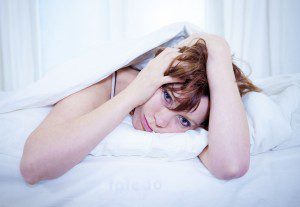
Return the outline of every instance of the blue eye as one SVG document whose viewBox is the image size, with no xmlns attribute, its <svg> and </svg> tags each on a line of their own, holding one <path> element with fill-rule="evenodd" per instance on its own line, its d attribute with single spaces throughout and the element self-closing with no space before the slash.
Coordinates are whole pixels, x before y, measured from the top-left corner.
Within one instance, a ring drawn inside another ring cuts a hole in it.
<svg viewBox="0 0 300 207">
<path fill-rule="evenodd" d="M 169 105 L 172 101 L 172 98 L 168 92 L 164 89 L 163 88 L 164 99 Z M 178 116 L 181 118 L 179 118 L 182 126 L 183 125 L 185 127 L 190 127 L 191 125 L 191 123 L 185 118 L 181 116 Z"/>
<path fill-rule="evenodd" d="M 179 119 L 182 121 L 180 121 L 183 126 L 186 127 L 190 127 L 191 125 L 191 123 L 185 118 L 181 116 L 180 117 Z"/>
<path fill-rule="evenodd" d="M 168 103 L 170 103 L 172 100 L 172 98 L 167 91 L 163 89 L 164 97 L 165 101 Z M 169 101 L 167 100 L 170 99 Z"/>
</svg>

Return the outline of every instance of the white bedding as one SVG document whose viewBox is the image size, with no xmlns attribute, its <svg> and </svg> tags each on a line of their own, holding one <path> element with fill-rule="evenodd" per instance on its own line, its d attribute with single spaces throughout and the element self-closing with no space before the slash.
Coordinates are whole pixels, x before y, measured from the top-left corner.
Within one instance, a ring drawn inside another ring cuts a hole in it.
<svg viewBox="0 0 300 207">
<path fill-rule="evenodd" d="M 22 178 L 19 171 L 20 158 L 25 139 L 40 121 L 37 117 L 43 118 L 53 108 L 49 106 L 15 111 L 0 115 L 0 127 L 6 139 L 1 139 L 0 152 L 0 206 L 104 206 L 176 206 L 220 206 L 239 207 L 268 206 L 277 207 L 300 206 L 300 200 L 298 195 L 300 191 L 300 183 L 299 179 L 300 173 L 300 107 L 292 113 L 291 118 L 292 133 L 290 139 L 286 141 L 271 151 L 256 155 L 251 157 L 250 169 L 245 176 L 229 181 L 218 180 L 212 176 L 197 158 L 173 162 L 168 162 L 155 158 L 146 158 L 134 156 L 87 156 L 83 161 L 61 177 L 50 181 L 42 181 L 34 186 L 27 185 Z M 30 123 L 29 127 L 24 127 L 26 123 Z M 9 114 L 4 120 L 3 117 Z M 17 137 L 21 139 L 12 139 Z"/>
<path fill-rule="evenodd" d="M 174 207 L 188 206 L 193 207 L 205 206 L 220 207 L 296 207 L 300 205 L 300 199 L 299 195 L 300 189 L 299 180 L 300 170 L 299 166 L 300 160 L 300 147 L 294 147 L 285 150 L 271 151 L 251 157 L 251 163 L 250 168 L 246 175 L 238 179 L 227 181 L 215 179 L 206 169 L 198 159 L 173 162 L 166 162 L 152 158 L 130 157 L 95 157 L 89 156 L 82 162 L 60 178 L 50 181 L 43 181 L 37 185 L 33 186 L 26 185 L 22 179 L 18 170 L 19 159 L 9 156 L 0 154 L 0 206 L 30 206 L 34 207 L 49 206 L 74 206 L 79 207 L 84 206 L 127 207 L 138 206 L 151 207 L 155 206 Z"/>
<path fill-rule="evenodd" d="M 89 86 L 101 80 L 118 69 L 127 65 L 133 65 L 141 70 L 154 55 L 159 45 L 172 46 L 194 32 L 202 33 L 201 29 L 187 22 L 183 22 L 167 26 L 141 38 L 114 43 L 104 44 L 78 57 L 56 66 L 41 79 L 25 88 L 9 93 L 0 93 L 0 152 L 7 152 L 12 156 L 13 148 L 18 149 L 13 153 L 21 156 L 23 143 L 29 134 L 42 120 L 53 105 L 58 101 L 65 97 Z M 251 154 L 256 154 L 270 150 L 289 138 L 292 132 L 290 124 L 291 115 L 300 102 L 300 73 L 284 76 L 270 80 L 262 80 L 257 82 L 267 95 L 251 93 L 246 94 L 242 99 L 246 109 L 250 133 Z M 166 158 L 170 160 L 183 160 L 197 157 L 207 143 L 208 133 L 202 129 L 203 133 L 188 132 L 184 135 L 176 133 L 159 135 L 139 132 L 126 127 L 118 127 L 90 153 L 96 155 L 135 155 Z M 14 116 L 25 116 L 20 123 L 24 123 L 15 130 L 16 126 L 9 123 L 15 121 Z M 127 131 L 129 136 L 124 137 L 116 136 L 123 133 Z M 277 95 L 276 102 L 270 99 Z M 116 139 L 111 139 L 114 133 Z M 140 142 L 134 142 L 134 137 Z M 143 139 L 138 139 L 141 135 Z M 267 138 L 272 135 L 272 139 Z"/>
<path fill-rule="evenodd" d="M 34 186 L 27 185 L 23 180 L 19 171 L 19 163 L 25 139 L 31 132 L 49 112 L 52 108 L 51 104 L 70 94 L 88 86 L 109 74 L 111 70 L 104 71 L 101 76 L 95 76 L 99 71 L 95 68 L 99 64 L 88 65 L 90 72 L 84 77 L 78 75 L 79 68 L 74 69 L 73 78 L 68 82 L 58 81 L 59 86 L 48 85 L 53 78 L 60 78 L 53 73 L 33 87 L 18 91 L 13 94 L 0 93 L 0 113 L 4 113 L 0 119 L 0 142 L 0 207 L 5 206 L 125 206 L 223 206 L 251 207 L 268 206 L 276 207 L 283 206 L 300 206 L 300 200 L 298 196 L 300 189 L 300 107 L 291 106 L 297 101 L 291 101 L 297 96 L 289 96 L 291 100 L 283 99 L 274 95 L 272 99 L 277 100 L 286 117 L 291 117 L 292 134 L 289 139 L 271 151 L 256 155 L 251 157 L 250 169 L 245 176 L 229 181 L 218 180 L 206 170 L 198 158 L 172 162 L 167 162 L 161 159 L 129 156 L 87 156 L 83 161 L 61 177 L 50 181 L 42 181 Z M 293 84 L 296 76 L 299 80 L 300 74 L 293 74 L 255 82 L 267 90 L 269 95 L 280 94 L 281 90 Z M 159 39 L 167 40 L 179 31 L 175 26 L 169 33 L 164 33 Z M 123 64 L 127 64 L 128 56 L 132 58 L 137 54 L 143 52 L 135 49 L 136 54 L 127 54 L 123 57 Z M 145 44 L 150 48 L 154 45 L 158 45 L 163 42 L 159 41 Z M 291 113 L 290 107 L 299 108 Z M 117 68 L 121 65 L 109 66 L 113 69 Z M 73 63 L 68 63 L 67 67 L 71 67 Z"/>
<path fill-rule="evenodd" d="M 300 191 L 300 183 L 299 179 L 300 173 L 300 107 L 292 116 L 292 124 L 293 132 L 290 139 L 276 148 L 276 151 L 270 151 L 260 154 L 251 157 L 250 168 L 246 175 L 238 179 L 227 181 L 215 179 L 197 158 L 182 161 L 168 162 L 159 159 L 128 156 L 102 156 L 98 157 L 88 156 L 83 161 L 61 177 L 50 181 L 42 181 L 34 186 L 27 185 L 22 178 L 19 171 L 20 155 L 12 156 L 15 151 L 15 147 L 22 149 L 22 144 L 9 139 L 13 152 L 0 150 L 0 206 L 103 206 L 107 207 L 114 206 L 179 206 L 208 206 L 249 207 L 258 206 L 287 207 L 291 206 L 295 207 L 300 205 L 300 200 L 298 195 Z M 15 130 L 23 125 L 25 121 L 36 121 L 30 117 L 25 118 L 26 110 L 20 110 L 11 113 L 11 129 L 7 129 L 7 133 L 28 133 L 32 129 Z M 42 107 L 34 109 L 26 109 L 39 114 L 43 111 L 47 115 L 47 108 Z"/>
</svg>

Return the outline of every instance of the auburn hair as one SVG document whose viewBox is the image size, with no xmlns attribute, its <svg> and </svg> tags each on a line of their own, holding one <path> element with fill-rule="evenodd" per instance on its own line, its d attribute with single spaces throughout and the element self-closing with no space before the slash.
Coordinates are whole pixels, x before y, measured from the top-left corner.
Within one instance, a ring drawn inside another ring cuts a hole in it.
<svg viewBox="0 0 300 207">
<path fill-rule="evenodd" d="M 162 86 L 163 89 L 166 90 L 172 94 L 174 98 L 179 104 L 178 106 L 169 110 L 176 111 L 181 111 L 192 112 L 196 110 L 199 105 L 201 101 L 201 96 L 206 96 L 210 99 L 210 94 L 208 80 L 206 71 L 207 67 L 208 52 L 205 41 L 203 39 L 199 38 L 197 42 L 193 45 L 188 47 L 186 46 L 179 48 L 179 52 L 183 54 L 176 57 L 171 63 L 169 68 L 165 71 L 164 75 L 179 79 L 183 81 L 182 83 L 169 83 Z M 251 81 L 242 71 L 236 64 L 232 63 L 232 65 L 235 77 L 239 92 L 241 97 L 247 93 L 253 91 L 258 92 L 262 92 L 262 89 L 254 85 Z M 199 127 L 201 127 L 208 131 L 209 119 L 208 117 L 204 122 L 201 123 Z M 166 47 L 159 47 L 156 53 L 155 52 L 155 57 L 161 53 Z M 175 65 L 173 63 L 177 60 L 179 62 Z M 174 93 L 178 94 L 178 97 L 174 95 Z M 179 85 L 179 87 L 175 87 Z"/>
</svg>

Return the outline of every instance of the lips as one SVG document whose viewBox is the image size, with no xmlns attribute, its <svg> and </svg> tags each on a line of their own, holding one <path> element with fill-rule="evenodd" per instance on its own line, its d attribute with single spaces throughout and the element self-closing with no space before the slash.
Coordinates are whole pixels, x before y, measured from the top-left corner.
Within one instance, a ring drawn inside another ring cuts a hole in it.
<svg viewBox="0 0 300 207">
<path fill-rule="evenodd" d="M 145 116 L 146 115 L 143 115 L 142 124 L 145 130 L 149 132 L 152 132 L 153 131 L 149 125 Z"/>
</svg>

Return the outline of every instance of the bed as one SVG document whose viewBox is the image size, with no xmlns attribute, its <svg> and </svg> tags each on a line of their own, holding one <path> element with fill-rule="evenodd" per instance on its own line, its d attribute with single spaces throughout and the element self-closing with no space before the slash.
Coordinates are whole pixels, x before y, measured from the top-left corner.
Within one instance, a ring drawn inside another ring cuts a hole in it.
<svg viewBox="0 0 300 207">
<path fill-rule="evenodd" d="M 215 178 L 205 167 L 198 158 L 194 158 L 176 161 L 168 161 L 156 158 L 137 156 L 115 156 L 111 155 L 95 156 L 89 155 L 77 165 L 58 179 L 42 181 L 35 185 L 29 185 L 22 179 L 19 169 L 19 165 L 22 151 L 26 138 L 50 111 L 56 101 L 89 85 L 112 72 L 118 65 L 106 70 L 101 76 L 95 77 L 97 70 L 92 71 L 92 67 L 99 69 L 99 65 L 90 66 L 90 74 L 80 74 L 73 65 L 79 65 L 79 61 L 68 65 L 64 65 L 59 68 L 72 68 L 73 79 L 68 82 L 60 80 L 61 74 L 51 74 L 33 86 L 17 92 L 13 96 L 4 92 L 0 93 L 0 206 L 40 206 L 116 206 L 120 207 L 131 206 L 170 206 L 174 207 L 185 206 L 199 206 L 262 207 L 300 206 L 300 178 L 300 104 L 291 115 L 291 123 L 292 133 L 285 141 L 271 150 L 251 156 L 251 161 L 249 170 L 243 177 L 231 180 L 220 180 Z M 171 33 L 156 33 L 157 38 L 150 37 L 158 42 L 148 43 L 149 48 L 142 51 L 135 50 L 136 54 L 140 54 L 160 44 L 176 34 L 180 34 L 177 30 L 168 28 Z M 276 79 L 278 85 L 282 79 L 287 84 L 290 78 L 294 78 L 294 74 L 269 78 L 268 82 L 273 84 Z M 53 82 L 54 77 L 58 85 L 49 88 L 49 83 Z M 129 63 L 126 59 L 118 58 L 125 64 Z M 269 92 L 275 90 L 274 85 L 270 85 Z M 80 61 L 85 66 L 88 61 Z M 300 72 L 297 78 L 300 82 Z M 58 86 L 65 89 L 62 91 Z"/>
<path fill-rule="evenodd" d="M 167 162 L 153 158 L 104 156 L 100 157 L 88 156 L 79 164 L 60 178 L 49 181 L 43 181 L 36 185 L 32 186 L 25 183 L 20 174 L 19 169 L 20 158 L 7 155 L 0 153 L 0 206 L 102 206 L 222 206 L 270 206 L 275 207 L 286 206 L 299 206 L 300 200 L 298 195 L 300 191 L 299 179 L 300 173 L 300 145 L 291 147 L 286 146 L 281 149 L 251 156 L 250 170 L 243 177 L 229 181 L 219 180 L 212 176 L 197 158 L 183 161 Z M 298 127 L 298 131 L 294 133 L 295 138 L 300 138 L 300 132 Z"/>
<path fill-rule="evenodd" d="M 1 136 L 11 137 L 20 136 L 20 141 L 6 139 L 6 144 L 1 138 L 2 146 L 12 146 L 0 149 L 0 206 L 202 206 L 270 206 L 275 207 L 286 206 L 300 206 L 299 194 L 300 190 L 300 106 L 292 115 L 292 124 L 293 133 L 289 139 L 272 150 L 252 156 L 249 170 L 243 177 L 227 181 L 216 179 L 205 167 L 198 158 L 179 161 L 164 161 L 160 159 L 135 156 L 88 156 L 79 164 L 62 176 L 54 180 L 46 180 L 32 186 L 27 184 L 22 178 L 19 171 L 20 154 L 13 152 L 21 152 L 26 137 L 40 121 L 33 117 L 44 112 L 45 117 L 52 107 L 44 107 L 18 110 L 0 115 Z M 21 127 L 27 122 L 37 122 L 28 128 Z"/>
</svg>

